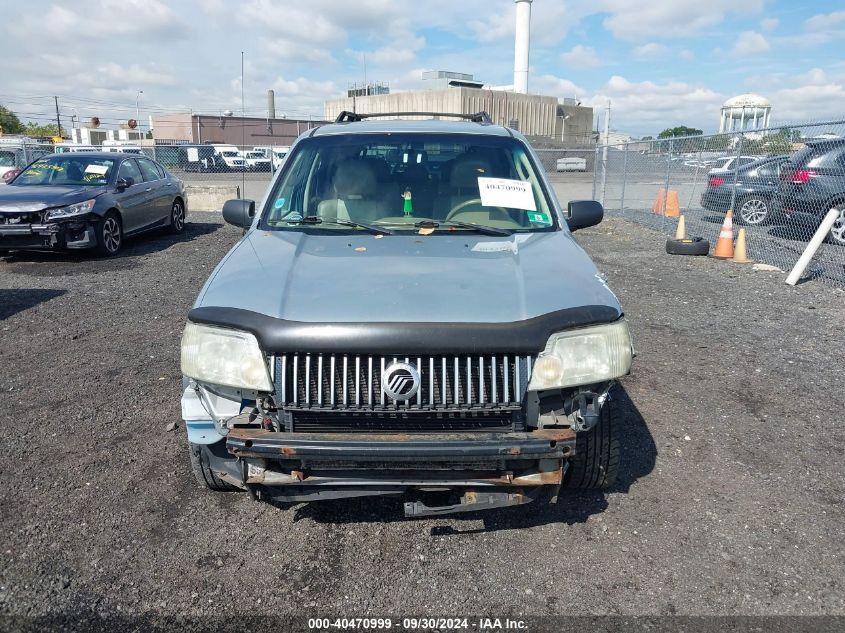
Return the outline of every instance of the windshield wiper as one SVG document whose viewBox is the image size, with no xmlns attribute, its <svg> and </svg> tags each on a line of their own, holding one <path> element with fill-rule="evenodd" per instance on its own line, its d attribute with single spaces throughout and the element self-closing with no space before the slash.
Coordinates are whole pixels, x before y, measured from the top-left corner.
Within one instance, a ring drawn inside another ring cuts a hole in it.
<svg viewBox="0 0 845 633">
<path fill-rule="evenodd" d="M 507 236 L 512 234 L 511 230 L 472 223 L 467 223 L 456 221 L 448 221 L 440 222 L 429 220 L 423 220 L 414 224 L 415 228 L 428 228 L 435 229 L 441 227 L 448 227 L 461 228 L 475 230 L 482 234 L 500 236 Z"/>
<path fill-rule="evenodd" d="M 333 219 L 323 218 L 319 216 L 309 215 L 311 216 L 305 216 L 298 220 L 287 220 L 283 219 L 283 221 L 292 224 L 310 224 L 314 225 L 318 224 L 327 223 L 353 227 L 364 229 L 374 234 L 387 235 L 393 235 L 393 231 L 388 229 L 376 226 L 370 224 L 339 219 Z"/>
</svg>

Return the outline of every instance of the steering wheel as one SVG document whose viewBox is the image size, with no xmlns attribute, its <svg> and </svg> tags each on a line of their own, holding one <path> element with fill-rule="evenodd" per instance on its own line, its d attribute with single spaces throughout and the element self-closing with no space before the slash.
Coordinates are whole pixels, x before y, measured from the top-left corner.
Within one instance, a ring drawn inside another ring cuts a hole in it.
<svg viewBox="0 0 845 633">
<path fill-rule="evenodd" d="M 453 220 L 454 216 L 461 214 L 465 207 L 476 204 L 481 205 L 481 198 L 475 198 L 473 199 L 467 200 L 457 205 L 450 210 L 446 216 L 445 221 Z M 486 208 L 499 209 L 508 220 L 511 220 L 505 207 L 484 207 Z"/>
</svg>

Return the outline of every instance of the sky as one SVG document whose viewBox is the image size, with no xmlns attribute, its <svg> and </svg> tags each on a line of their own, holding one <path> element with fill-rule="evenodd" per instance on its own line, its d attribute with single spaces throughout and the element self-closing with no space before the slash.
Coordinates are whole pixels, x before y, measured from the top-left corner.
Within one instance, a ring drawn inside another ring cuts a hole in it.
<svg viewBox="0 0 845 633">
<path fill-rule="evenodd" d="M 310 0 L 304 3 L 287 0 L 82 0 L 3 2 L 0 43 L 0 102 L 26 120 L 55 121 L 54 96 L 58 96 L 63 123 L 97 116 L 108 126 L 139 114 L 145 125 L 149 116 L 177 110 L 216 114 L 228 109 L 241 113 L 241 54 L 243 50 L 245 114 L 266 116 L 266 89 L 275 89 L 277 116 L 322 118 L 324 99 L 343 96 L 350 83 L 373 79 L 389 84 L 391 92 L 421 88 L 423 70 L 448 70 L 470 73 L 490 86 L 512 84 L 514 3 L 510 0 Z M 610 100 L 612 129 L 639 137 L 681 124 L 717 132 L 720 105 L 731 96 L 750 91 L 771 100 L 773 124 L 845 118 L 845 3 L 839 0 L 533 0 L 529 93 L 576 98 L 602 112 Z"/>
</svg>

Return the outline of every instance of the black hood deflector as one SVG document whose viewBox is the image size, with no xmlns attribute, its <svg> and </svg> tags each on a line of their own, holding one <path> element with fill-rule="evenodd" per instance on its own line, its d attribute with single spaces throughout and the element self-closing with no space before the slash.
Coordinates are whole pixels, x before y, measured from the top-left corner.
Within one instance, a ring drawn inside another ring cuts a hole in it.
<svg viewBox="0 0 845 633">
<path fill-rule="evenodd" d="M 256 336 L 262 349 L 267 353 L 303 352 L 389 354 L 393 353 L 414 354 L 531 353 L 544 349 L 550 335 L 561 330 L 613 322 L 623 315 L 616 307 L 600 305 L 589 305 L 564 309 L 521 321 L 502 323 L 371 322 L 365 323 L 317 323 L 285 320 L 238 308 L 209 306 L 194 308 L 188 315 L 189 320 L 196 323 L 248 331 Z"/>
</svg>

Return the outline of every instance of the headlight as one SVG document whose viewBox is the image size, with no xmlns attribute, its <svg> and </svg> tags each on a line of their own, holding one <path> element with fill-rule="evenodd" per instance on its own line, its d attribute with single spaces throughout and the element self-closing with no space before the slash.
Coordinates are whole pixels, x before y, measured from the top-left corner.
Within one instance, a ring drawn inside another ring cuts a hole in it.
<svg viewBox="0 0 845 633">
<path fill-rule="evenodd" d="M 596 383 L 620 377 L 627 374 L 630 370 L 633 352 L 629 330 L 627 322 L 623 319 L 611 324 L 595 326 L 553 334 L 534 365 L 528 389 L 533 390 L 555 389 Z"/>
<path fill-rule="evenodd" d="M 92 210 L 95 204 L 96 199 L 91 199 L 86 201 L 47 211 L 45 217 L 45 221 L 60 219 L 76 216 L 86 215 Z"/>
<path fill-rule="evenodd" d="M 266 361 L 254 335 L 246 332 L 196 324 L 189 321 L 184 331 L 181 344 L 181 370 L 184 375 L 197 380 L 218 385 L 265 392 L 273 391 Z"/>
</svg>

